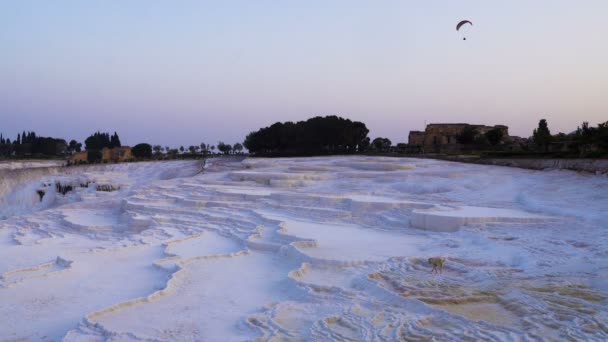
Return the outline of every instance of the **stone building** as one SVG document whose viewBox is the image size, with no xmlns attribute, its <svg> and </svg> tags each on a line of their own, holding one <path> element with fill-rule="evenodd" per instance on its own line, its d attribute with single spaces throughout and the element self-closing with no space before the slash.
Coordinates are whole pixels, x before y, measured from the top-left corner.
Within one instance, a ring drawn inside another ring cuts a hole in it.
<svg viewBox="0 0 608 342">
<path fill-rule="evenodd" d="M 79 164 L 87 163 L 88 161 L 87 156 L 88 158 L 88 154 L 87 151 L 82 151 L 84 152 L 77 152 L 73 154 L 70 158 L 70 164 L 78 165 Z"/>
<path fill-rule="evenodd" d="M 420 131 L 411 131 L 409 132 L 408 143 L 409 145 L 420 146 L 424 145 L 425 133 L 426 132 Z"/>
<path fill-rule="evenodd" d="M 463 132 L 465 128 L 470 127 L 476 129 L 479 134 L 484 134 L 489 131 L 494 129 L 498 129 L 502 131 L 504 140 L 509 137 L 508 131 L 508 127 L 503 125 L 488 126 L 482 125 L 475 125 L 463 123 L 443 123 L 439 124 L 431 124 L 427 125 L 425 131 L 410 131 L 408 139 L 408 144 L 413 147 L 417 147 L 422 153 L 434 153 L 457 152 L 463 147 L 458 142 L 457 137 Z"/>
<path fill-rule="evenodd" d="M 107 148 L 103 148 L 101 152 L 102 152 L 102 163 L 115 162 L 120 162 L 132 160 L 133 156 L 131 151 L 131 147 L 124 146 L 122 147 L 116 147 L 111 149 Z"/>
</svg>

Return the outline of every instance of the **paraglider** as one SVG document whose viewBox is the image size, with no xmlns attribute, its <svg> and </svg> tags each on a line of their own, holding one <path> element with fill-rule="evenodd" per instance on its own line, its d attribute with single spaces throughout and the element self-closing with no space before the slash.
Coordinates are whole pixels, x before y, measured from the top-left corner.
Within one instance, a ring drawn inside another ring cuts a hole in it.
<svg viewBox="0 0 608 342">
<path fill-rule="evenodd" d="M 469 24 L 471 26 L 473 26 L 473 23 L 471 21 L 467 20 L 462 20 L 464 21 L 459 22 L 456 27 L 456 30 L 459 31 L 464 25 Z M 466 37 L 463 37 L 463 40 L 466 40 Z"/>
</svg>

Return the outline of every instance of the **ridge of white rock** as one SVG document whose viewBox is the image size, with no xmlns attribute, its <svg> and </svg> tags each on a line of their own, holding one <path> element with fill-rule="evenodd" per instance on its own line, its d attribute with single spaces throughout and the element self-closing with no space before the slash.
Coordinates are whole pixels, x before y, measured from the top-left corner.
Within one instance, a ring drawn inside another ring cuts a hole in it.
<svg viewBox="0 0 608 342">
<path fill-rule="evenodd" d="M 413 227 L 440 232 L 454 232 L 464 225 L 478 223 L 539 223 L 555 221 L 556 218 L 515 209 L 493 208 L 483 207 L 463 206 L 453 207 L 439 206 L 432 209 L 417 209 L 413 211 L 410 222 Z"/>
</svg>

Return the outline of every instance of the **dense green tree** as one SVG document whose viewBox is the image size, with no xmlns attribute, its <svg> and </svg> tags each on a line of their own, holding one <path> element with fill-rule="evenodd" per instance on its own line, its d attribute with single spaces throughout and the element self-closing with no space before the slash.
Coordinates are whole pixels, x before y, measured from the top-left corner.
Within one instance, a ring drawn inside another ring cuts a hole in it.
<svg viewBox="0 0 608 342">
<path fill-rule="evenodd" d="M 27 132 L 23 131 L 22 133 L 18 134 L 17 140 L 15 142 L 14 151 L 17 156 L 36 155 L 45 155 L 48 153 L 44 151 L 51 151 L 49 155 L 56 155 L 55 150 L 47 147 L 46 145 L 49 144 L 54 145 L 53 141 L 52 141 L 42 137 L 37 137 L 34 132 Z"/>
<path fill-rule="evenodd" d="M 120 147 L 121 147 L 121 143 L 118 135 L 115 131 L 114 133 L 110 139 L 110 144 L 109 148 Z"/>
<path fill-rule="evenodd" d="M 503 131 L 497 128 L 494 128 L 485 133 L 485 136 L 490 144 L 493 146 L 495 146 L 499 144 L 503 138 Z"/>
<path fill-rule="evenodd" d="M 363 150 L 368 131 L 364 123 L 356 122 L 336 116 L 328 116 L 324 117 L 314 117 L 305 121 L 281 123 L 277 122 L 270 126 L 248 134 L 243 144 L 251 153 L 297 155 L 333 154 L 342 153 L 352 153 Z"/>
<path fill-rule="evenodd" d="M 101 162 L 102 158 L 102 154 L 100 150 L 88 150 L 87 153 L 87 161 L 90 163 L 96 163 Z"/>
<path fill-rule="evenodd" d="M 598 127 L 596 133 L 596 143 L 606 152 L 608 152 L 608 121 L 606 121 L 606 122 L 598 124 Z"/>
<path fill-rule="evenodd" d="M 478 134 L 478 129 L 472 126 L 466 126 L 461 133 L 456 136 L 456 140 L 461 144 L 466 145 L 471 144 L 475 142 L 475 139 Z"/>
<path fill-rule="evenodd" d="M 121 147 L 120 140 L 116 132 L 111 137 L 109 133 L 102 133 L 98 131 L 88 137 L 85 141 L 85 148 L 88 152 L 88 150 L 101 150 L 104 148 L 108 148 Z"/>
<path fill-rule="evenodd" d="M 546 119 L 541 119 L 538 124 L 538 128 L 533 131 L 533 140 L 536 145 L 543 148 L 546 151 L 550 142 L 551 142 L 552 138 Z"/>
<path fill-rule="evenodd" d="M 360 152 L 364 152 L 369 149 L 370 144 L 371 146 L 370 138 L 368 137 L 363 138 L 358 144 L 357 151 Z"/>
<path fill-rule="evenodd" d="M 29 132 L 23 131 L 22 133 L 18 133 L 17 138 L 11 144 L 11 140 L 0 134 L 0 156 L 14 156 L 19 158 L 26 156 L 63 156 L 68 150 L 68 145 L 64 139 L 37 136 L 35 132 Z"/>
<path fill-rule="evenodd" d="M 132 151 L 133 156 L 139 159 L 148 159 L 152 157 L 152 146 L 149 144 L 145 143 L 141 143 L 134 146 L 131 151 Z"/>
<path fill-rule="evenodd" d="M 201 152 L 204 158 L 205 156 L 205 159 L 208 154 L 210 149 L 208 145 L 203 142 L 201 142 L 200 147 Z"/>
<path fill-rule="evenodd" d="M 486 147 L 491 144 L 489 140 L 485 134 L 479 134 L 475 136 L 473 143 L 476 145 L 480 147 Z"/>
<path fill-rule="evenodd" d="M 388 152 L 392 146 L 392 142 L 387 138 L 377 137 L 372 141 L 372 145 L 375 150 L 381 152 Z"/>
<path fill-rule="evenodd" d="M 608 121 L 598 124 L 598 127 L 591 127 L 588 122 L 583 122 L 581 126 L 578 127 L 574 135 L 574 141 L 572 145 L 578 152 L 580 156 L 589 156 L 589 154 L 595 154 L 599 156 L 604 155 L 608 155 Z"/>
<path fill-rule="evenodd" d="M 350 129 L 348 133 L 347 140 L 349 136 L 350 138 L 349 144 L 350 148 L 349 152 L 355 152 L 355 150 L 359 152 L 363 152 L 370 144 L 370 140 L 367 136 L 369 132 L 365 124 L 361 122 L 355 121 Z"/>
<path fill-rule="evenodd" d="M 225 154 L 229 154 L 232 149 L 232 147 L 230 144 L 226 144 L 220 141 L 217 146 L 219 151 Z"/>
<path fill-rule="evenodd" d="M 608 121 L 606 121 L 606 122 L 598 124 L 598 126 L 596 134 L 597 143 L 604 148 L 608 148 Z"/>
<path fill-rule="evenodd" d="M 152 148 L 154 152 L 155 155 L 158 156 L 161 154 L 162 150 L 162 146 L 160 145 L 154 145 Z"/>
<path fill-rule="evenodd" d="M 10 139 L 6 137 L 6 139 L 2 136 L 0 139 L 0 157 L 7 157 L 11 156 L 14 150 L 14 147 L 11 143 Z"/>
<path fill-rule="evenodd" d="M 235 153 L 239 153 L 243 150 L 243 146 L 242 144 L 237 142 L 233 145 L 233 149 Z"/>
<path fill-rule="evenodd" d="M 167 154 L 168 154 L 173 158 L 177 157 L 177 156 L 179 153 L 178 149 L 169 149 L 167 150 Z"/>
<path fill-rule="evenodd" d="M 76 140 L 71 140 L 69 143 L 68 147 L 68 151 L 71 153 L 77 152 L 81 152 L 82 146 L 82 144 L 77 142 Z"/>
</svg>

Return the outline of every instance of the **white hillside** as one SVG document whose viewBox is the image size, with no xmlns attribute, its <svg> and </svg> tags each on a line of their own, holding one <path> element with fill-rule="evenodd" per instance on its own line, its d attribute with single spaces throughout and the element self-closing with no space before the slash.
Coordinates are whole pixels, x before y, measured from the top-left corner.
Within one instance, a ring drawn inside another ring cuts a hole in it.
<svg viewBox="0 0 608 342">
<path fill-rule="evenodd" d="M 322 158 L 215 160 L 202 174 L 196 161 L 141 163 L 68 168 L 24 169 L 2 182 L 0 234 L 0 340 L 130 341 L 149 340 L 159 341 L 328 340 L 368 341 L 410 339 L 464 340 L 608 339 L 608 254 L 608 178 L 564 171 L 545 172 L 425 160 L 369 157 L 332 157 Z M 432 274 L 427 258 L 441 255 L 447 260 L 442 274 Z M 64 194 L 56 191 L 57 182 L 72 188 Z M 42 188 L 47 191 L 41 201 L 36 191 Z"/>
</svg>

